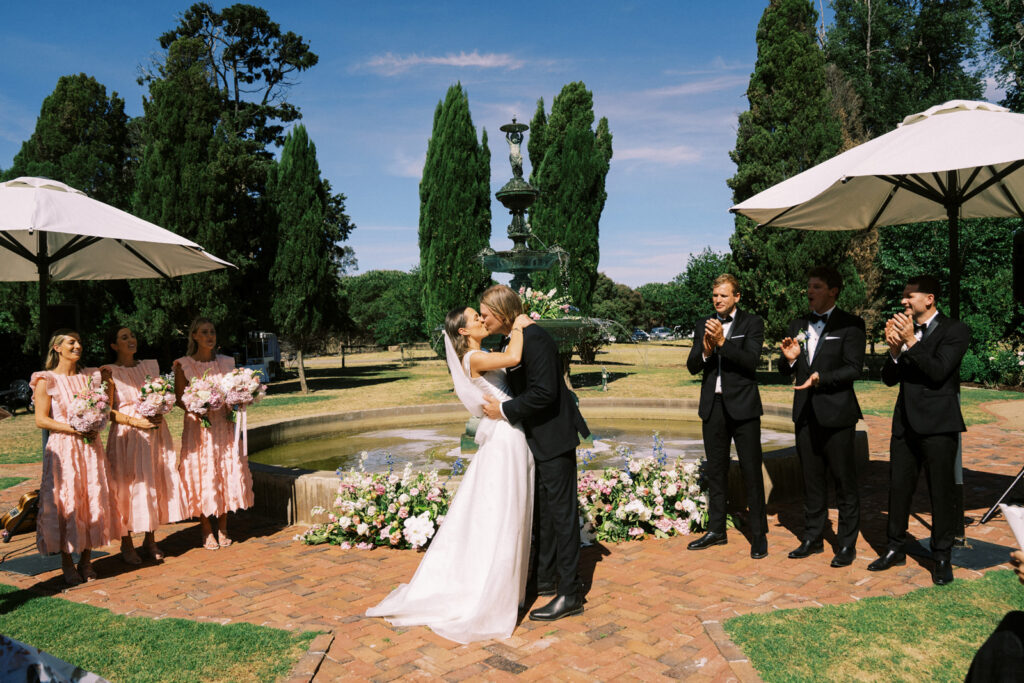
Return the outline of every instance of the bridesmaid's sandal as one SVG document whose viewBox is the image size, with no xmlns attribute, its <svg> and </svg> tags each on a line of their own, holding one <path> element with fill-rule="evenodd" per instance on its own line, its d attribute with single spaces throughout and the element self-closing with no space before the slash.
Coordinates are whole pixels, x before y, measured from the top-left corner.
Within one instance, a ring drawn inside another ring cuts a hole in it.
<svg viewBox="0 0 1024 683">
<path fill-rule="evenodd" d="M 227 536 L 225 532 L 219 532 L 218 537 L 219 547 L 227 547 L 233 544 L 233 540 Z"/>
<path fill-rule="evenodd" d="M 165 557 L 164 553 L 154 542 L 143 546 L 144 551 L 155 561 L 162 561 Z"/>
<path fill-rule="evenodd" d="M 65 583 L 69 586 L 74 586 L 82 584 L 84 580 L 73 564 L 69 566 L 62 566 L 62 572 Z"/>
<path fill-rule="evenodd" d="M 78 572 L 86 582 L 91 582 L 97 580 L 97 574 L 90 561 L 88 564 L 80 563 L 78 567 Z"/>
<path fill-rule="evenodd" d="M 206 536 L 204 542 L 203 547 L 208 550 L 218 550 L 220 546 L 215 535 L 211 533 Z"/>
<path fill-rule="evenodd" d="M 135 566 L 142 565 L 142 560 L 135 548 L 131 544 L 121 543 L 121 559 L 127 564 Z"/>
</svg>

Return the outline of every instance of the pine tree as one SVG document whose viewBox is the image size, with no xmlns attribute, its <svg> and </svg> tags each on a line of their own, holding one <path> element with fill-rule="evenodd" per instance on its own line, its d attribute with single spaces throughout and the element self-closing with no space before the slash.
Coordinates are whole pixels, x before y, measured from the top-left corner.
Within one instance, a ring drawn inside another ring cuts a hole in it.
<svg viewBox="0 0 1024 683">
<path fill-rule="evenodd" d="M 281 336 L 296 348 L 301 391 L 308 394 L 303 355 L 322 340 L 323 336 L 341 323 L 340 281 L 337 262 L 339 230 L 329 222 L 328 197 L 316 157 L 315 145 L 309 140 L 305 127 L 299 124 L 285 139 L 280 162 L 272 169 L 268 185 L 269 193 L 278 221 L 278 243 L 275 260 L 270 273 L 273 295 L 271 311 L 275 325 Z"/>
<path fill-rule="evenodd" d="M 825 77 L 825 62 L 815 38 L 816 11 L 808 0 L 772 0 L 762 17 L 757 30 L 758 57 L 748 87 L 749 110 L 739 115 L 736 149 L 729 155 L 737 166 L 737 172 L 728 182 L 738 203 L 835 155 L 841 143 L 841 128 L 831 104 Z M 765 317 L 767 339 L 780 339 L 790 319 L 806 308 L 806 272 L 816 264 L 838 266 L 848 284 L 843 293 L 843 305 L 857 296 L 859 281 L 845 253 L 850 236 L 846 233 L 795 230 L 784 228 L 757 228 L 750 219 L 737 215 L 735 232 L 730 240 L 734 267 L 742 289 L 741 305 Z"/>
<path fill-rule="evenodd" d="M 14 158 L 12 167 L 0 175 L 3 180 L 24 176 L 44 177 L 63 182 L 98 200 L 123 209 L 127 208 L 130 183 L 129 129 L 123 101 L 116 92 L 108 94 L 105 86 L 86 74 L 61 76 L 53 92 L 44 99 L 34 131 Z M 49 290 L 49 303 L 77 304 L 82 336 L 90 359 L 103 353 L 102 340 L 107 327 L 117 323 L 125 309 L 130 310 L 130 293 L 125 281 L 63 281 L 51 283 Z M 24 283 L 2 283 L 0 289 L 0 317 L 6 317 L 24 340 L 26 350 L 46 341 L 37 342 L 38 300 L 35 285 Z"/>
<path fill-rule="evenodd" d="M 423 313 L 426 334 L 430 337 L 452 307 L 472 303 L 490 281 L 478 255 L 490 242 L 490 165 L 485 130 L 479 144 L 470 113 L 467 93 L 459 83 L 448 88 L 445 100 L 437 104 L 420 187 L 419 239 Z"/>
<path fill-rule="evenodd" d="M 550 118 L 545 119 L 542 100 L 538 102 L 538 111 L 534 118 L 528 149 L 534 167 L 531 179 L 542 193 L 530 211 L 531 227 L 541 245 L 562 247 L 569 255 L 564 279 L 557 266 L 546 272 L 536 273 L 533 277 L 534 286 L 543 290 L 554 287 L 563 291 L 582 312 L 590 313 L 594 288 L 598 280 L 600 218 L 607 197 L 605 183 L 612 156 L 612 138 L 607 120 L 602 117 L 594 131 L 593 95 L 581 81 L 565 85 L 553 102 Z"/>
</svg>

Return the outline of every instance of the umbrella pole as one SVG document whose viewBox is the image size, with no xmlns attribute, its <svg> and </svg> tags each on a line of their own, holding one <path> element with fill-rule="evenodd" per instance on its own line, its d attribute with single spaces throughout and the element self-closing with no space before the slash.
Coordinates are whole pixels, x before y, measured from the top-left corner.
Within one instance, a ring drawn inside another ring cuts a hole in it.
<svg viewBox="0 0 1024 683">
<path fill-rule="evenodd" d="M 39 276 L 39 320 L 38 325 L 39 343 L 42 350 L 42 357 L 44 364 L 47 354 L 48 334 L 48 303 L 49 269 L 48 244 L 46 233 L 40 229 L 38 233 L 37 250 L 37 268 Z"/>
<path fill-rule="evenodd" d="M 960 269 L 959 246 L 959 204 L 956 200 L 958 193 L 956 171 L 951 171 L 948 176 L 948 188 L 954 198 L 947 206 L 948 227 L 949 231 L 948 246 L 950 317 L 960 320 Z M 965 505 L 963 479 L 962 438 L 958 433 L 957 451 L 954 468 L 955 528 L 954 547 L 966 547 Z"/>
</svg>

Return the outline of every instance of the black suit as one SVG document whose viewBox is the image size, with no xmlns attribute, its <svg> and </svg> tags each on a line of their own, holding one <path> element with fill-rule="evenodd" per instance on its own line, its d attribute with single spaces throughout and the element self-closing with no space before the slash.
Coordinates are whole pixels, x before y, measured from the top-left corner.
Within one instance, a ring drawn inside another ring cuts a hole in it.
<svg viewBox="0 0 1024 683">
<path fill-rule="evenodd" d="M 558 576 L 558 594 L 563 595 L 576 594 L 579 584 L 578 573 L 580 538 L 577 491 L 576 454 L 580 434 L 589 435 L 589 430 L 578 409 L 574 398 L 563 380 L 556 342 L 538 324 L 524 327 L 524 341 L 521 364 L 509 370 L 507 377 L 514 398 L 501 404 L 502 412 L 509 422 L 522 425 L 535 462 L 535 524 L 537 538 L 536 577 L 540 583 L 553 582 Z"/>
<path fill-rule="evenodd" d="M 764 335 L 764 325 L 761 317 L 736 309 L 723 346 L 715 348 L 706 360 L 703 356 L 703 339 L 706 321 L 715 316 L 701 320 L 694 333 L 693 344 L 686 365 L 692 374 L 702 373 L 702 387 L 698 413 L 701 418 L 709 489 L 708 531 L 724 534 L 726 529 L 726 504 L 731 441 L 735 442 L 744 482 L 750 515 L 750 533 L 755 536 L 766 535 L 767 526 L 763 480 L 760 420 L 763 410 L 756 379 L 756 370 L 760 357 Z M 716 383 L 721 375 L 722 394 L 716 393 Z"/>
<path fill-rule="evenodd" d="M 934 556 L 948 558 L 954 541 L 957 511 L 954 468 L 958 445 L 958 434 L 966 430 L 959 404 L 959 384 L 960 364 L 970 342 L 968 326 L 939 313 L 930 323 L 921 340 L 905 351 L 894 361 L 890 354 L 882 371 L 883 382 L 890 387 L 899 383 L 900 389 L 893 415 L 890 448 L 890 483 L 888 541 L 890 550 L 902 552 L 906 537 L 911 501 L 921 468 L 925 469 L 932 507 L 932 528 L 931 545 Z"/>
<path fill-rule="evenodd" d="M 855 548 L 859 527 L 859 503 L 854 449 L 855 427 L 862 414 L 854 390 L 854 382 L 861 374 L 865 352 L 865 322 L 860 318 L 834 307 L 829 315 L 814 347 L 813 355 L 809 356 L 809 344 L 803 344 L 799 356 L 793 364 L 783 356 L 779 360 L 780 373 L 795 376 L 796 385 L 803 385 L 815 371 L 819 376 L 819 385 L 794 392 L 792 417 L 795 425 L 797 451 L 800 460 L 805 488 L 805 528 L 801 540 L 815 542 L 821 540 L 827 523 L 827 476 L 830 471 L 835 485 L 839 519 L 837 541 L 840 548 Z M 795 339 L 801 331 L 809 335 L 809 319 L 804 315 L 790 322 L 787 335 Z"/>
</svg>

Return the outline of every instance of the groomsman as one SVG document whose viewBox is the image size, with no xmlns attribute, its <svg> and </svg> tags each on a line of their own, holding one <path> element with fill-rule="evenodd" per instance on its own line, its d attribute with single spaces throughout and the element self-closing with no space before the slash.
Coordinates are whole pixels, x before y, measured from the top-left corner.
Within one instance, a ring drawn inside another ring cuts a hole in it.
<svg viewBox="0 0 1024 683">
<path fill-rule="evenodd" d="M 953 581 L 950 555 L 956 530 L 955 467 L 960 432 L 966 431 L 959 404 L 959 377 L 961 360 L 969 346 L 970 336 L 967 326 L 940 313 L 935 309 L 941 286 L 934 277 L 925 275 L 908 280 L 901 299 L 906 312 L 896 314 L 886 325 L 886 339 L 890 352 L 882 372 L 883 382 L 890 386 L 899 384 L 900 388 L 893 415 L 890 448 L 890 494 L 886 552 L 867 567 L 871 571 L 881 571 L 906 562 L 904 550 L 911 502 L 921 468 L 925 470 L 930 495 L 932 519 L 931 546 L 933 559 L 932 580 L 936 585 L 946 585 Z"/>
<path fill-rule="evenodd" d="M 695 331 L 693 345 L 686 365 L 692 374 L 702 373 L 702 386 L 698 413 L 701 419 L 709 490 L 708 532 L 687 546 L 692 551 L 726 543 L 726 501 L 731 442 L 735 441 L 746 492 L 751 540 L 750 557 L 760 559 L 767 555 L 767 526 L 762 470 L 760 418 L 763 411 L 756 378 L 756 370 L 762 349 L 764 326 L 762 318 L 736 308 L 741 295 L 738 280 L 730 274 L 721 274 L 713 283 L 712 302 L 716 313 L 700 323 Z"/>
<path fill-rule="evenodd" d="M 802 469 L 805 492 L 805 526 L 799 546 L 788 554 L 789 558 L 801 559 L 824 551 L 823 534 L 828 522 L 828 472 L 834 481 L 839 515 L 837 543 L 831 567 L 849 566 L 855 558 L 860 519 L 860 507 L 854 456 L 855 427 L 862 414 L 854 390 L 854 382 L 861 374 L 865 352 L 865 323 L 861 318 L 837 308 L 836 301 L 842 288 L 842 277 L 831 267 L 816 267 L 808 273 L 807 296 L 811 311 L 790 323 L 787 337 L 782 340 L 779 368 L 783 375 L 796 375 L 792 417 L 795 424 L 796 446 Z"/>
</svg>

